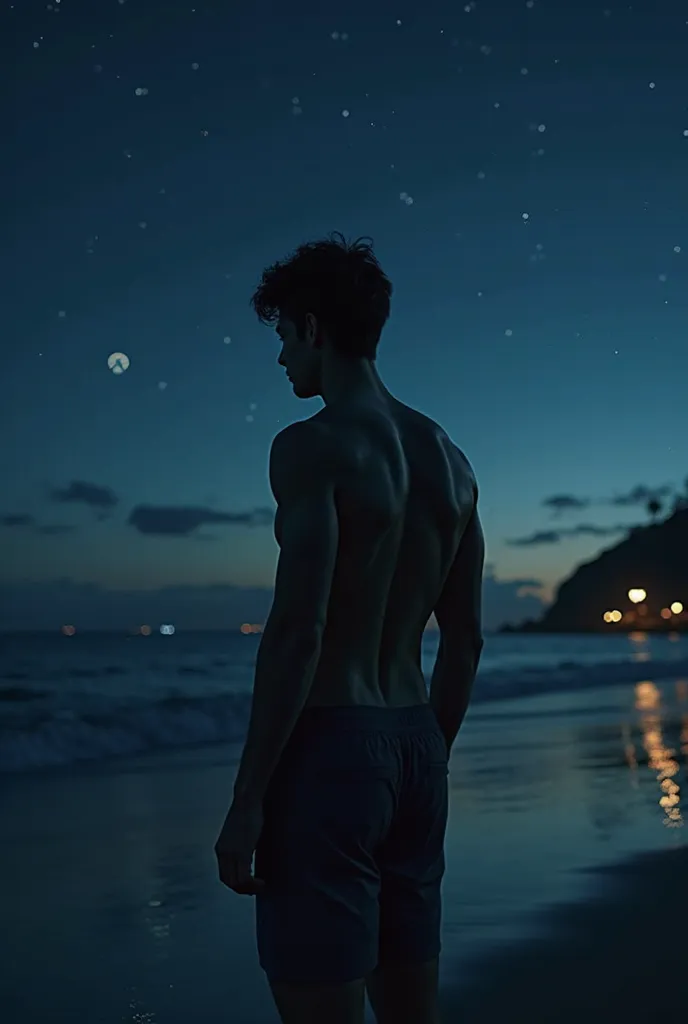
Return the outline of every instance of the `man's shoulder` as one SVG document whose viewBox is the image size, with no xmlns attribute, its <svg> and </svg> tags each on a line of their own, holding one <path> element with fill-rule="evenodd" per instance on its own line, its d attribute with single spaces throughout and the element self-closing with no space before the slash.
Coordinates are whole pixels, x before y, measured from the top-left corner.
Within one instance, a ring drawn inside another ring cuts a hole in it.
<svg viewBox="0 0 688 1024">
<path fill-rule="evenodd" d="M 339 414 L 326 407 L 308 419 L 293 422 L 278 433 L 272 443 L 270 462 L 285 474 L 308 477 L 315 474 L 322 479 L 337 476 L 340 469 L 349 470 L 360 462 L 361 433 L 365 435 L 365 450 L 371 453 L 371 443 L 379 433 L 382 419 L 388 424 L 382 433 L 394 432 L 402 449 L 406 447 L 404 434 L 416 437 L 415 448 L 420 441 L 429 455 L 430 448 L 437 447 L 444 449 L 443 462 L 448 458 L 454 480 L 462 479 L 477 489 L 473 467 L 467 456 L 439 423 L 420 411 L 396 401 L 394 409 L 376 409 L 347 411 L 346 415 Z M 376 421 L 372 433 L 368 429 L 371 411 Z"/>
<path fill-rule="evenodd" d="M 313 417 L 306 420 L 295 421 L 284 428 L 275 435 L 271 447 L 271 457 L 277 457 L 284 458 L 297 457 L 301 463 L 312 460 L 321 455 L 325 446 L 330 442 L 330 433 L 323 422 Z"/>
<path fill-rule="evenodd" d="M 336 450 L 329 432 L 325 429 L 323 424 L 312 419 L 297 421 L 282 429 L 274 438 L 270 449 L 269 472 L 273 493 L 282 495 L 299 493 L 308 485 L 324 483 L 332 476 Z"/>
</svg>

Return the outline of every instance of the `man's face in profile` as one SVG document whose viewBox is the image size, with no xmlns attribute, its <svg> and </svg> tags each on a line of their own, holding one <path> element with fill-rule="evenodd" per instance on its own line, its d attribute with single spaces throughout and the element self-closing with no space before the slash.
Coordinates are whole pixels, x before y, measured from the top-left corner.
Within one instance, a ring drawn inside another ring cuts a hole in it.
<svg viewBox="0 0 688 1024">
<path fill-rule="evenodd" d="M 284 315 L 280 315 L 276 331 L 282 343 L 278 364 L 285 368 L 288 377 L 292 384 L 293 391 L 296 397 L 306 399 L 320 395 L 320 356 L 313 343 L 317 326 L 313 315 L 307 314 L 304 336 L 300 336 L 293 321 Z"/>
</svg>

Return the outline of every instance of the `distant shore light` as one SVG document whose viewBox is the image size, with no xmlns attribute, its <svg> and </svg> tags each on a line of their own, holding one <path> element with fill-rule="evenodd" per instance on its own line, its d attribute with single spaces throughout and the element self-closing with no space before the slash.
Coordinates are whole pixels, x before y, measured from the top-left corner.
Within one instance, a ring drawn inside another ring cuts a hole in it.
<svg viewBox="0 0 688 1024">
<path fill-rule="evenodd" d="M 670 605 L 670 609 L 672 613 L 678 615 L 682 613 L 684 609 L 683 603 L 679 601 L 675 601 Z"/>
<path fill-rule="evenodd" d="M 636 604 L 640 603 L 646 600 L 647 594 L 645 590 L 641 588 L 631 588 L 628 592 L 628 597 L 630 601 Z"/>
</svg>

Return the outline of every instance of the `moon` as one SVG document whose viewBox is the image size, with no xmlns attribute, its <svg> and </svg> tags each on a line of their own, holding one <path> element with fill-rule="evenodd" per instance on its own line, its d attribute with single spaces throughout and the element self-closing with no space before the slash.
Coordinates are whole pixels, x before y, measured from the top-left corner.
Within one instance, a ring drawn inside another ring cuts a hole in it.
<svg viewBox="0 0 688 1024">
<path fill-rule="evenodd" d="M 109 355 L 107 362 L 109 368 L 114 374 L 118 375 L 124 373 L 130 365 L 130 361 L 127 355 L 121 352 L 114 352 Z"/>
</svg>

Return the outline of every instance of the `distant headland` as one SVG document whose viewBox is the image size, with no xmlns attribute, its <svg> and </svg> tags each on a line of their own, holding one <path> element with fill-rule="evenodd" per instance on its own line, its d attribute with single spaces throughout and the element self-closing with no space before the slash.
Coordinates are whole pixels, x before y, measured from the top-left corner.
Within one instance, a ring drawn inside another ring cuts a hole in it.
<svg viewBox="0 0 688 1024">
<path fill-rule="evenodd" d="M 538 620 L 529 620 L 518 626 L 505 625 L 500 632 L 603 633 L 646 631 L 659 632 L 688 632 L 688 504 L 682 502 L 664 521 L 633 527 L 623 541 L 599 554 L 594 560 L 580 565 L 559 587 L 553 603 Z"/>
</svg>

